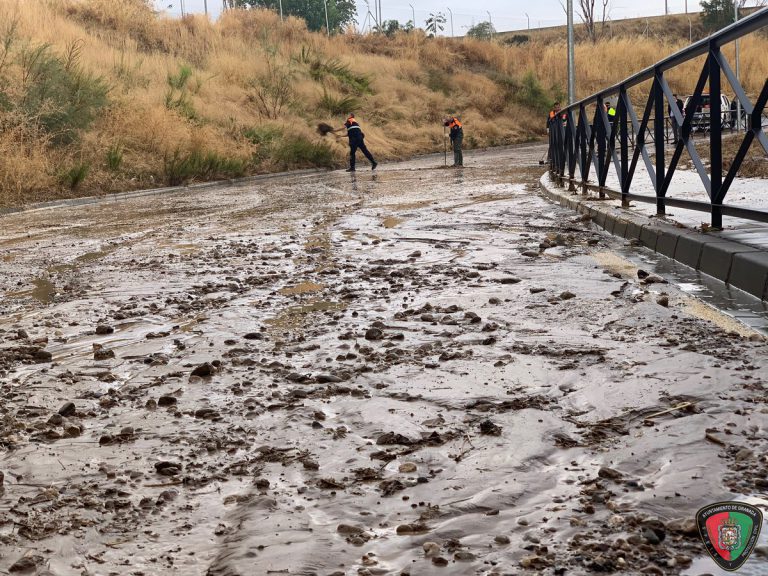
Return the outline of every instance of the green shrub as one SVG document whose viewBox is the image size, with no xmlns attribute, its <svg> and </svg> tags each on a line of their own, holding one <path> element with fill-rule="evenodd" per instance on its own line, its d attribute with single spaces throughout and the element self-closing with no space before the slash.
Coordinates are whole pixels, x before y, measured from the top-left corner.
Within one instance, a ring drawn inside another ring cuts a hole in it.
<svg viewBox="0 0 768 576">
<path fill-rule="evenodd" d="M 194 150 L 188 153 L 183 153 L 178 147 L 173 153 L 164 155 L 164 180 L 168 185 L 175 186 L 194 180 L 204 181 L 225 178 L 234 178 L 243 176 L 247 169 L 247 164 L 244 160 L 237 158 L 228 158 L 211 151 Z"/>
<path fill-rule="evenodd" d="M 319 108 L 326 111 L 332 115 L 339 115 L 351 112 L 356 110 L 360 107 L 360 103 L 359 99 L 353 96 L 342 96 L 336 97 L 328 93 L 324 88 L 324 92 L 319 104 Z"/>
<path fill-rule="evenodd" d="M 111 171 L 115 172 L 119 170 L 123 160 L 123 149 L 120 144 L 116 144 L 109 148 L 106 154 L 106 162 L 107 166 Z"/>
<path fill-rule="evenodd" d="M 333 77 L 341 84 L 342 88 L 360 96 L 367 94 L 373 94 L 370 77 L 366 75 L 354 73 L 348 66 L 337 59 L 331 59 L 324 62 L 319 59 L 316 59 L 311 62 L 309 70 L 311 78 L 318 82 L 322 82 L 326 77 Z"/>
<path fill-rule="evenodd" d="M 83 183 L 89 173 L 90 167 L 87 163 L 83 163 L 81 162 L 63 173 L 60 177 L 60 182 L 74 192 Z"/>
<path fill-rule="evenodd" d="M 20 108 L 26 116 L 39 124 L 44 131 L 50 134 L 55 144 L 66 144 L 75 139 L 78 131 L 87 129 L 100 111 L 108 102 L 109 87 L 103 79 L 82 69 L 79 63 L 82 45 L 79 40 L 69 46 L 65 57 L 60 57 L 53 53 L 49 45 L 27 46 L 20 51 L 19 58 L 22 74 L 23 97 L 20 104 Z"/>
<path fill-rule="evenodd" d="M 272 157 L 276 164 L 283 169 L 306 167 L 333 167 L 335 163 L 332 149 L 325 143 L 313 143 L 300 136 L 290 136 L 283 140 L 274 148 Z"/>
<path fill-rule="evenodd" d="M 169 73 L 167 77 L 168 88 L 165 97 L 165 107 L 170 110 L 175 110 L 188 119 L 193 120 L 197 117 L 189 95 L 189 81 L 192 77 L 193 72 L 192 68 L 186 65 L 181 65 L 176 74 Z"/>
</svg>

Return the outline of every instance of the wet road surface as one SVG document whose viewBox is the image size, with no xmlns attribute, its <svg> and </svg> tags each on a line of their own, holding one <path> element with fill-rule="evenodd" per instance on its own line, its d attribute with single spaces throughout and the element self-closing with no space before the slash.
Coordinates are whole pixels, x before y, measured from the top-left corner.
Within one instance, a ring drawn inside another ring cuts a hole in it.
<svg viewBox="0 0 768 576">
<path fill-rule="evenodd" d="M 693 526 L 693 514 L 703 504 L 740 497 L 766 507 L 768 469 L 767 349 L 763 337 L 653 273 L 641 280 L 636 265 L 643 253 L 538 196 L 540 145 L 473 154 L 464 170 L 442 169 L 442 156 L 382 167 L 376 172 L 286 176 L 251 185 L 24 213 L 5 217 L 0 235 L 0 376 L 3 491 L 0 495 L 0 572 L 76 575 L 427 574 L 680 574 L 693 563 L 714 573 Z M 748 564 L 766 562 L 764 546 Z"/>
</svg>

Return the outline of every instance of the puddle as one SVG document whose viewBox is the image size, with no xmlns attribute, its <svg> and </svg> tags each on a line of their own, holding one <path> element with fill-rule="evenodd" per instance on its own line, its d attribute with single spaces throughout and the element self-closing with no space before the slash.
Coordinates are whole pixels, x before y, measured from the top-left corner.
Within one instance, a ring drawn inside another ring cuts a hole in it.
<svg viewBox="0 0 768 576">
<path fill-rule="evenodd" d="M 57 291 L 54 283 L 49 280 L 42 278 L 37 278 L 30 281 L 34 287 L 33 289 L 6 293 L 7 298 L 16 299 L 30 297 L 44 304 L 48 304 L 52 302 L 55 297 Z"/>
<path fill-rule="evenodd" d="M 279 290 L 278 292 L 283 295 L 289 296 L 290 295 L 298 295 L 312 293 L 321 291 L 325 289 L 324 285 L 311 282 L 303 282 L 293 286 L 287 287 Z"/>
<path fill-rule="evenodd" d="M 86 253 L 81 255 L 76 258 L 76 261 L 82 263 L 88 263 L 96 261 L 109 254 L 114 251 L 115 248 L 109 248 L 98 251 Z"/>
</svg>

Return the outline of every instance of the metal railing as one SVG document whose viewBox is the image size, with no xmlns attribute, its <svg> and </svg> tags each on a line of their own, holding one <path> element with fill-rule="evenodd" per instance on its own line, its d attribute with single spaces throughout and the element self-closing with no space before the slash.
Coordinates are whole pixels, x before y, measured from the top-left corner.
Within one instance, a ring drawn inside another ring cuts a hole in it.
<svg viewBox="0 0 768 576">
<path fill-rule="evenodd" d="M 768 137 L 765 132 L 763 115 L 768 99 L 768 78 L 754 103 L 748 97 L 721 49 L 725 45 L 768 25 L 768 7 L 678 52 L 615 85 L 562 109 L 559 121 L 551 123 L 549 133 L 550 170 L 560 185 L 568 184 L 573 192 L 579 184 L 584 194 L 595 189 L 602 199 L 607 195 L 621 197 L 623 207 L 631 200 L 655 203 L 658 215 L 664 215 L 667 206 L 710 212 L 712 228 L 722 228 L 722 215 L 768 222 L 768 212 L 724 204 L 725 198 L 754 140 L 758 141 L 768 157 Z M 729 110 L 723 110 L 721 103 L 721 75 L 725 76 L 742 107 L 744 135 L 736 155 L 725 173 L 723 169 L 723 118 L 729 117 Z M 665 72 L 704 54 L 706 59 L 694 91 L 684 112 L 680 110 L 665 77 Z M 684 150 L 686 150 L 709 198 L 709 202 L 667 197 L 672 179 Z M 644 163 L 654 188 L 655 196 L 634 194 L 630 191 L 640 157 Z M 638 118 L 628 93 L 630 89 L 652 80 L 642 118 Z M 703 136 L 694 138 L 695 129 L 702 127 L 702 115 L 695 116 L 702 105 L 702 96 L 709 85 L 709 115 L 704 121 Z M 679 135 L 668 163 L 666 141 L 669 122 L 678 125 Z M 620 191 L 609 190 L 605 184 L 612 163 L 619 181 Z M 709 143 L 709 172 L 696 149 L 696 143 Z M 615 115 L 610 119 L 604 105 L 612 97 L 616 97 Z M 590 171 L 594 167 L 597 184 L 590 182 Z"/>
</svg>

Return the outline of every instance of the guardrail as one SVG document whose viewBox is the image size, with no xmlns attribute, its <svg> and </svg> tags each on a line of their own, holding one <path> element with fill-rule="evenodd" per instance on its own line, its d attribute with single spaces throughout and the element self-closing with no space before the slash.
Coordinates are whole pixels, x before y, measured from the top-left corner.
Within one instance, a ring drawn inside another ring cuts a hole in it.
<svg viewBox="0 0 768 576">
<path fill-rule="evenodd" d="M 665 214 L 667 205 L 711 213 L 712 228 L 721 229 L 723 215 L 764 222 L 768 222 L 768 212 L 723 203 L 754 139 L 758 141 L 768 157 L 768 137 L 764 129 L 764 112 L 768 98 L 768 78 L 754 103 L 748 97 L 721 49 L 726 44 L 768 26 L 768 8 L 764 8 L 716 33 L 670 56 L 619 83 L 571 105 L 561 111 L 561 122 L 552 122 L 549 132 L 550 170 L 560 185 L 567 183 L 573 192 L 579 184 L 584 194 L 593 189 L 602 198 L 608 195 L 622 198 L 622 206 L 628 206 L 630 200 L 655 203 L 659 215 Z M 743 109 L 744 137 L 732 162 L 724 174 L 722 141 L 729 110 L 722 110 L 721 99 L 723 74 Z M 664 73 L 703 54 L 706 58 L 694 91 L 684 112 L 679 110 Z M 683 150 L 687 150 L 710 202 L 667 197 L 673 176 L 678 166 Z M 631 189 L 638 162 L 642 158 L 655 191 L 655 196 L 632 194 Z M 638 118 L 628 91 L 652 80 L 642 118 Z M 666 139 L 669 121 L 679 126 L 679 137 L 668 163 Z M 709 172 L 696 149 L 696 142 L 709 141 Z M 709 117 L 696 117 L 707 84 L 709 89 Z M 620 191 L 609 190 L 605 184 L 612 164 L 620 184 Z M 612 97 L 616 97 L 615 115 L 610 119 L 604 105 Z M 704 136 L 694 138 L 694 130 L 704 124 Z M 594 167 L 598 184 L 590 183 L 590 171 Z"/>
</svg>

